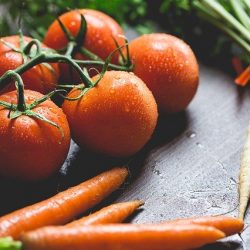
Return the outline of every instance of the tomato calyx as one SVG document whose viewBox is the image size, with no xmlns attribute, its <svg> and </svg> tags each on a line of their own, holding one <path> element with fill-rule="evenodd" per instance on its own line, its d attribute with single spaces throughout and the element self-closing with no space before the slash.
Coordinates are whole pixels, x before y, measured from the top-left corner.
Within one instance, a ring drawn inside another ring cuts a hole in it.
<svg viewBox="0 0 250 250">
<path fill-rule="evenodd" d="M 88 71 L 84 66 L 83 71 L 85 77 L 93 84 L 86 86 L 83 84 L 77 85 L 58 85 L 59 87 L 70 88 L 74 88 L 80 90 L 80 94 L 76 97 L 75 98 L 71 98 L 64 96 L 63 98 L 70 101 L 74 101 L 78 100 L 84 96 L 90 89 L 96 87 L 97 85 L 101 80 L 108 69 L 110 65 L 110 62 L 115 52 L 120 51 L 123 47 L 128 46 L 128 43 L 125 44 L 121 46 L 120 46 L 110 53 L 109 55 L 104 62 L 99 64 L 100 65 L 102 66 L 102 71 L 100 72 L 98 77 L 96 81 L 94 82 L 93 83 L 88 73 Z M 86 61 L 77 60 L 73 60 L 75 61 L 79 64 L 83 64 L 85 65 Z"/>
<path fill-rule="evenodd" d="M 73 60 L 76 62 L 80 64 L 84 64 L 84 66 L 90 65 L 95 66 L 103 66 L 105 62 L 104 60 L 100 58 L 100 57 L 84 47 L 83 44 L 86 35 L 87 29 L 87 23 L 85 18 L 83 14 L 79 13 L 79 14 L 81 18 L 80 27 L 77 35 L 74 37 L 60 19 L 61 18 L 57 17 L 57 20 L 68 41 L 67 47 L 63 49 L 64 55 L 73 57 L 76 53 L 79 53 L 86 57 L 90 59 L 91 60 Z M 120 65 L 110 64 L 109 62 L 109 68 L 116 70 L 128 71 L 132 71 L 133 67 L 132 63 L 130 59 L 128 44 L 128 40 L 124 37 L 125 42 L 126 46 L 126 55 L 124 55 L 122 50 L 118 43 L 116 39 L 112 36 L 113 39 L 116 46 L 121 57 L 121 60 Z"/>
<path fill-rule="evenodd" d="M 43 64 L 53 70 L 53 69 L 49 63 L 67 63 L 71 65 L 76 71 L 79 75 L 84 86 L 84 91 L 83 89 L 80 97 L 84 95 L 88 90 L 97 85 L 103 76 L 105 72 L 109 69 L 125 71 L 132 71 L 133 67 L 130 58 L 129 54 L 128 41 L 124 38 L 126 43 L 119 47 L 118 43 L 114 40 L 116 44 L 117 48 L 111 53 L 105 61 L 84 48 L 82 45 L 86 34 L 87 26 L 84 16 L 81 14 L 81 24 L 80 29 L 76 37 L 73 37 L 58 17 L 58 22 L 65 33 L 67 38 L 69 41 L 65 54 L 60 54 L 56 51 L 42 46 L 41 42 L 35 39 L 33 39 L 27 43 L 26 43 L 23 35 L 21 30 L 19 31 L 20 43 L 20 48 L 16 48 L 10 44 L 4 41 L 5 45 L 12 49 L 12 50 L 22 54 L 23 58 L 23 64 L 16 68 L 14 72 L 20 75 L 24 73 L 33 67 L 39 64 Z M 88 75 L 87 70 L 83 71 L 81 67 L 85 67 L 90 65 L 95 66 L 102 66 L 102 70 L 97 81 L 93 83 L 91 79 Z M 95 60 L 75 60 L 71 57 L 74 52 L 80 50 L 87 55 L 88 53 L 92 53 L 89 57 Z M 8 72 L 5 72 L 0 78 L 0 90 L 4 88 L 10 81 L 11 79 Z M 111 59 L 115 52 L 120 52 L 122 64 L 120 65 L 111 64 Z M 126 46 L 126 55 L 123 54 L 122 48 Z"/>
<path fill-rule="evenodd" d="M 44 96 L 38 99 L 37 99 L 30 104 L 26 104 L 25 100 L 24 91 L 24 85 L 21 76 L 14 71 L 10 70 L 5 73 L 7 74 L 9 78 L 15 78 L 15 84 L 17 91 L 17 104 L 9 103 L 4 101 L 0 101 L 0 106 L 1 106 L 9 110 L 8 118 L 12 120 L 17 118 L 23 115 L 36 118 L 37 119 L 47 123 L 57 128 L 60 132 L 62 136 L 63 139 L 64 137 L 64 133 L 62 129 L 59 125 L 52 121 L 48 119 L 42 115 L 35 112 L 32 110 L 35 108 L 40 104 L 51 98 L 55 93 L 62 92 L 65 90 L 55 90 Z"/>
<path fill-rule="evenodd" d="M 65 51 L 65 55 L 74 57 L 73 56 L 78 52 L 86 56 L 92 60 L 104 61 L 102 59 L 95 54 L 83 47 L 82 45 L 84 41 L 86 35 L 87 29 L 87 23 L 85 18 L 83 14 L 79 13 L 80 15 L 81 20 L 80 23 L 80 28 L 76 37 L 74 37 L 60 19 L 61 18 L 57 17 L 57 20 L 68 41 L 68 46 L 61 51 Z"/>
</svg>

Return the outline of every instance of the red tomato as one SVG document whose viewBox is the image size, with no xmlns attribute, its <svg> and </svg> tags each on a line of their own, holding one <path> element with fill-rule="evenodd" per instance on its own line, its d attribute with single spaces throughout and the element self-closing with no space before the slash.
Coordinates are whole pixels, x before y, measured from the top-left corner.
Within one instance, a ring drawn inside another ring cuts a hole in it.
<svg viewBox="0 0 250 250">
<path fill-rule="evenodd" d="M 23 115 L 15 119 L 11 120 L 8 118 L 9 110 L 0 106 L 0 175 L 25 180 L 33 181 L 43 179 L 48 177 L 54 173 L 60 168 L 66 157 L 69 149 L 70 141 L 70 133 L 67 120 L 62 110 L 51 101 L 47 100 L 32 110 L 60 126 L 65 134 L 63 138 L 60 130 L 45 122 L 32 117 Z M 17 103 L 17 98 L 16 91 L 11 91 L 0 96 L 0 100 L 3 101 L 15 104 Z M 42 97 L 42 94 L 26 89 L 25 94 L 26 103 L 29 104 L 35 100 Z"/>
<path fill-rule="evenodd" d="M 99 11 L 87 9 L 83 9 L 77 10 L 70 11 L 64 14 L 59 17 L 62 22 L 74 37 L 77 35 L 80 27 L 80 22 L 81 18 L 80 14 L 83 14 L 86 20 L 87 24 L 87 32 L 83 44 L 84 47 L 101 58 L 106 59 L 112 51 L 116 49 L 116 46 L 113 37 L 117 40 L 118 44 L 120 45 L 124 44 L 124 39 L 119 36 L 124 34 L 122 29 L 118 23 L 113 19 L 107 15 Z M 59 21 L 54 21 L 49 28 L 45 37 L 44 42 L 47 46 L 57 50 L 62 49 L 66 47 L 68 43 L 67 39 L 58 22 Z M 73 81 L 77 81 L 77 77 L 70 75 L 69 69 L 62 63 L 62 73 L 63 71 L 62 81 L 68 82 L 74 79 Z M 119 54 L 118 52 L 114 54 L 112 59 L 112 63 L 118 63 Z M 73 56 L 78 59 L 88 59 L 79 53 Z M 92 75 L 97 73 L 95 71 L 91 71 Z"/>
<path fill-rule="evenodd" d="M 156 126 L 158 113 L 155 100 L 151 92 L 143 82 L 142 80 L 137 77 L 132 73 L 116 71 L 107 71 L 97 86 L 89 90 L 83 97 L 76 101 L 65 101 L 63 105 L 63 110 L 67 116 L 74 139 L 79 145 L 84 146 L 98 152 L 108 155 L 118 157 L 123 157 L 133 155 L 141 149 L 150 138 Z M 77 97 L 80 93 L 80 89 L 73 89 L 67 96 L 71 98 Z M 97 76 L 92 79 L 95 81 Z"/>
<path fill-rule="evenodd" d="M 116 49 L 116 47 L 112 36 L 117 40 L 119 44 L 123 44 L 125 39 L 118 37 L 124 34 L 122 29 L 117 22 L 107 15 L 101 12 L 93 10 L 85 9 L 80 10 L 76 10 L 70 11 L 66 13 L 59 17 L 62 22 L 72 35 L 76 36 L 79 30 L 80 26 L 80 21 L 81 19 L 80 14 L 83 14 L 86 20 L 87 24 L 87 31 L 86 36 L 84 40 L 83 46 L 103 59 L 106 59 L 111 52 Z M 56 50 L 65 48 L 68 42 L 64 33 L 59 25 L 58 21 L 54 21 L 49 28 L 45 37 L 44 42 L 46 45 Z M 119 54 L 117 53 L 113 58 L 113 63 L 117 62 Z"/>
<path fill-rule="evenodd" d="M 134 65 L 134 69 L 133 72 L 142 79 L 153 93 L 154 96 L 158 105 L 159 111 L 167 113 L 172 113 L 184 110 L 192 100 L 197 90 L 199 78 L 199 71 L 197 62 L 194 54 L 189 46 L 181 40 L 173 36 L 165 34 L 150 34 L 148 35 L 144 35 L 132 41 L 129 45 L 132 61 Z"/>
<path fill-rule="evenodd" d="M 33 67 L 21 75 L 25 85 L 25 88 L 37 91 L 44 94 L 48 93 L 53 90 L 56 86 L 58 81 L 59 73 L 59 68 L 57 63 L 50 63 L 48 67 L 46 64 L 40 64 Z M 8 70 L 13 70 L 22 65 L 24 62 L 22 54 L 14 51 L 3 42 L 5 42 L 17 49 L 20 49 L 20 36 L 7 36 L 9 37 L 4 37 L 0 39 L 0 77 Z M 16 89 L 15 88 L 14 84 L 10 84 L 4 88 L 1 93 Z M 28 37 L 24 37 L 25 42 L 30 42 L 32 38 Z"/>
</svg>

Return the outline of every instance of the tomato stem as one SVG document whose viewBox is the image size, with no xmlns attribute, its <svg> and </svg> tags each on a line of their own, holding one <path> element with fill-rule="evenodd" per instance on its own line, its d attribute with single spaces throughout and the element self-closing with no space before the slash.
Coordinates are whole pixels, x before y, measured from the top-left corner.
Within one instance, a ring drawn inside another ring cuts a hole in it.
<svg viewBox="0 0 250 250">
<path fill-rule="evenodd" d="M 17 110 L 22 112 L 26 110 L 26 107 L 24 93 L 24 85 L 21 76 L 19 74 L 12 70 L 8 70 L 10 71 L 7 71 L 8 76 L 12 78 L 15 78 L 16 81 L 15 82 L 18 97 Z"/>
<path fill-rule="evenodd" d="M 72 66 L 79 74 L 84 84 L 88 87 L 92 87 L 93 85 L 92 81 L 86 76 L 80 66 L 73 60 L 67 56 L 65 56 L 58 54 L 55 54 L 51 55 L 46 55 L 45 58 L 45 62 L 66 62 Z"/>
<path fill-rule="evenodd" d="M 66 56 L 58 54 L 49 54 L 44 51 L 41 52 L 41 53 L 31 59 L 31 60 L 15 69 L 14 72 L 18 74 L 22 74 L 33 67 L 34 66 L 41 63 L 50 62 L 66 62 L 72 66 L 79 74 L 84 84 L 88 87 L 92 87 L 93 83 L 86 77 L 80 66 L 75 62 L 68 56 Z M 1 87 L 5 86 L 10 78 L 8 72 L 6 72 L 6 73 L 1 76 L 3 77 L 0 77 L 0 85 Z"/>
<path fill-rule="evenodd" d="M 79 50 L 80 53 L 85 56 L 89 58 L 89 59 L 103 61 L 102 59 L 95 54 L 90 51 L 87 49 L 83 47 L 80 47 Z"/>
<path fill-rule="evenodd" d="M 67 49 L 65 53 L 65 56 L 70 56 L 71 57 L 73 51 L 76 45 L 77 44 L 73 41 L 70 41 L 67 46 Z"/>
<path fill-rule="evenodd" d="M 74 39 L 74 37 L 72 35 L 62 22 L 60 18 L 58 17 L 57 16 L 57 20 L 59 24 L 59 25 L 64 33 L 68 41 L 73 41 Z"/>
<path fill-rule="evenodd" d="M 83 14 L 80 14 L 81 20 L 80 28 L 78 33 L 75 39 L 76 45 L 76 51 L 80 48 L 81 48 L 84 42 L 85 37 L 87 32 L 87 23 L 85 18 Z"/>
<path fill-rule="evenodd" d="M 131 67 L 133 67 L 132 62 L 130 57 L 130 53 L 128 44 L 128 40 L 125 38 L 126 52 L 126 66 Z"/>
<path fill-rule="evenodd" d="M 57 92 L 61 92 L 65 90 L 55 90 L 46 95 L 43 96 L 39 99 L 35 100 L 30 104 L 26 105 L 25 100 L 24 89 L 24 85 L 21 76 L 13 70 L 10 70 L 6 72 L 7 77 L 11 78 L 15 78 L 16 82 L 15 83 L 17 91 L 17 105 L 9 103 L 2 101 L 0 101 L 0 106 L 2 106 L 10 110 L 8 118 L 12 119 L 16 119 L 22 115 L 30 116 L 47 123 L 57 128 L 60 132 L 62 136 L 62 140 L 64 137 L 64 133 L 61 127 L 55 123 L 56 122 L 51 121 L 44 116 L 40 114 L 35 112 L 32 110 L 40 104 L 46 101 L 47 100 Z"/>
<path fill-rule="evenodd" d="M 39 40 L 35 39 L 32 40 L 24 47 L 23 52 L 24 53 L 29 56 L 30 54 L 30 52 L 33 46 L 35 45 L 36 47 L 36 55 L 40 54 L 41 52 L 41 44 Z"/>
<path fill-rule="evenodd" d="M 74 60 L 76 63 L 81 64 L 85 66 L 89 65 L 96 66 L 103 66 L 102 72 L 101 75 L 103 75 L 107 70 L 109 68 L 117 70 L 126 71 L 132 71 L 133 69 L 133 65 L 130 59 L 130 57 L 128 45 L 128 41 L 125 39 L 126 44 L 119 46 L 117 42 L 116 41 L 117 48 L 109 54 L 109 55 L 105 61 L 95 60 Z M 116 54 L 117 50 L 118 52 L 122 53 L 121 49 L 124 47 L 126 47 L 126 61 L 124 61 L 124 65 L 119 65 L 111 64 L 110 62 L 115 52 Z M 85 48 L 80 48 L 83 49 Z"/>
<path fill-rule="evenodd" d="M 94 60 L 96 61 L 88 60 L 74 60 L 76 63 L 84 66 L 90 66 L 88 65 L 95 66 L 102 66 L 106 63 L 103 61 L 98 61 Z M 109 63 L 108 66 L 109 69 L 111 69 L 125 71 L 132 71 L 133 67 L 133 65 L 128 66 L 130 67 L 125 66 L 117 65 Z"/>
<path fill-rule="evenodd" d="M 125 64 L 127 60 L 126 61 L 126 57 L 124 55 L 122 50 L 120 48 L 118 51 L 121 57 L 122 63 Z M 112 36 L 114 42 L 116 46 L 117 49 L 119 46 L 119 45 L 116 39 L 114 39 L 116 38 Z"/>
</svg>

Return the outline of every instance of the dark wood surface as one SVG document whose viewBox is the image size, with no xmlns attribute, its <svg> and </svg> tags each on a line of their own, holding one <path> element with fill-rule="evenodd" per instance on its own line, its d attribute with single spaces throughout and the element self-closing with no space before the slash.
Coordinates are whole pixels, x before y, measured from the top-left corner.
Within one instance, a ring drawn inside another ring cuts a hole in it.
<svg viewBox="0 0 250 250">
<path fill-rule="evenodd" d="M 144 207 L 134 216 L 129 220 L 135 223 L 156 222 L 177 218 L 201 215 L 212 215 L 226 213 L 233 216 L 237 216 L 238 208 L 238 180 L 240 156 L 244 142 L 246 130 L 250 116 L 250 92 L 248 88 L 243 90 L 236 87 L 233 83 L 233 79 L 218 70 L 200 65 L 200 85 L 196 96 L 186 111 L 176 115 L 160 117 L 158 126 L 151 141 L 146 146 L 132 161 L 129 165 L 131 174 L 126 184 L 117 192 L 99 206 L 100 207 L 115 201 L 125 201 L 133 199 L 141 199 L 146 202 Z M 59 174 L 44 182 L 33 184 L 27 184 L 1 179 L 0 184 L 0 213 L 2 214 L 43 199 L 80 182 L 114 165 L 127 163 L 126 159 L 119 160 L 107 158 L 80 149 L 72 142 L 70 153 Z M 201 249 L 232 249 L 237 250 L 250 249 L 250 228 L 246 229 L 241 235 L 242 239 L 238 235 L 228 238 L 221 243 L 214 244 Z M 250 219 L 250 212 L 246 217 L 246 224 Z M 130 37 L 135 35 L 130 33 Z"/>
</svg>

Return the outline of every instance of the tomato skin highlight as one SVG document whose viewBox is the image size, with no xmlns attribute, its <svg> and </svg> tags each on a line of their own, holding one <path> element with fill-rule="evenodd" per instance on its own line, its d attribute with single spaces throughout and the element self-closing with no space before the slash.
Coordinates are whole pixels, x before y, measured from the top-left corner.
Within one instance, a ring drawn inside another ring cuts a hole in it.
<svg viewBox="0 0 250 250">
<path fill-rule="evenodd" d="M 41 93 L 46 94 L 55 89 L 58 81 L 59 75 L 59 65 L 56 63 L 48 63 L 52 67 L 49 68 L 43 64 L 36 65 L 21 75 L 25 85 L 25 89 L 29 89 L 37 91 Z M 0 77 L 8 70 L 13 70 L 20 66 L 24 63 L 22 54 L 14 51 L 3 43 L 6 42 L 18 49 L 20 49 L 20 37 L 16 35 L 12 36 L 4 37 L 0 39 Z M 15 90 L 15 85 L 11 83 L 0 90 L 0 93 L 5 93 L 10 91 Z M 32 38 L 24 36 L 24 40 L 26 43 L 31 42 Z M 47 47 L 43 44 L 42 45 L 43 47 Z"/>
<path fill-rule="evenodd" d="M 8 118 L 9 110 L 0 106 L 0 175 L 7 177 L 21 179 L 19 180 L 35 181 L 47 178 L 58 170 L 66 158 L 69 149 L 70 141 L 70 131 L 66 117 L 60 108 L 55 105 L 52 101 L 47 100 L 33 109 L 32 110 L 60 126 L 65 134 L 63 138 L 60 130 L 45 122 L 32 117 L 23 115 L 15 119 L 11 120 Z M 25 90 L 25 99 L 27 104 L 31 103 L 36 99 L 41 98 L 43 94 L 29 90 Z M 17 100 L 16 91 L 11 91 L 0 96 L 0 100 L 11 103 L 16 104 Z"/>
<path fill-rule="evenodd" d="M 163 113 L 175 113 L 184 110 L 192 100 L 198 88 L 199 76 L 199 69 L 197 61 L 194 54 L 189 46 L 185 42 L 178 38 L 173 36 L 161 33 L 144 35 L 132 41 L 129 45 L 132 61 L 134 65 L 133 72 L 142 79 L 153 93 L 154 96 L 158 105 L 159 111 Z"/>
<path fill-rule="evenodd" d="M 84 47 L 104 60 L 108 57 L 110 53 L 116 49 L 116 46 L 113 37 L 115 38 L 120 46 L 124 43 L 124 38 L 120 37 L 124 35 L 124 33 L 120 25 L 113 19 L 109 16 L 99 11 L 87 9 L 81 9 L 77 10 L 73 10 L 65 13 L 59 17 L 61 21 L 75 38 L 80 28 L 80 24 L 81 18 L 80 14 L 83 14 L 86 20 L 87 24 L 87 32 L 83 43 L 83 47 Z M 48 46 L 52 48 L 57 50 L 62 49 L 66 47 L 68 43 L 67 39 L 59 24 L 56 19 L 49 27 L 44 39 L 44 43 Z M 62 81 L 67 82 L 73 80 L 75 82 L 79 83 L 79 78 L 73 70 L 73 73 L 69 72 L 68 65 L 60 64 L 61 70 L 63 72 Z M 89 59 L 78 52 L 73 57 L 80 60 L 84 60 Z M 119 54 L 117 51 L 112 58 L 111 62 L 117 64 L 119 58 Z M 98 72 L 91 70 L 90 73 L 92 76 Z"/>
<path fill-rule="evenodd" d="M 80 99 L 76 101 L 65 101 L 63 105 L 63 109 L 68 119 L 70 126 L 73 138 L 80 146 L 86 147 L 97 152 L 111 156 L 120 157 L 124 157 L 132 155 L 139 151 L 150 138 L 156 126 L 158 114 L 155 100 L 151 92 L 143 82 L 142 80 L 137 77 L 132 73 L 117 71 L 107 71 L 102 79 L 97 86 L 91 89 Z M 80 91 L 74 88 L 68 95 L 70 99 L 78 96 Z M 92 79 L 95 81 L 97 76 Z"/>
</svg>

